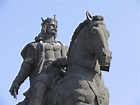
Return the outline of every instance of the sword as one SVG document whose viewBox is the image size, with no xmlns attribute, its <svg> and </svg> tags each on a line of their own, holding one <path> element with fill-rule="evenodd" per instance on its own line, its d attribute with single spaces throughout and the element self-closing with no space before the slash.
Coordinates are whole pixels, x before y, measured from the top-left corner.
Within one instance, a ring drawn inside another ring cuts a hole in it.
<svg viewBox="0 0 140 105">
<path fill-rule="evenodd" d="M 17 101 L 17 93 L 15 88 L 14 91 L 14 97 Z"/>
</svg>

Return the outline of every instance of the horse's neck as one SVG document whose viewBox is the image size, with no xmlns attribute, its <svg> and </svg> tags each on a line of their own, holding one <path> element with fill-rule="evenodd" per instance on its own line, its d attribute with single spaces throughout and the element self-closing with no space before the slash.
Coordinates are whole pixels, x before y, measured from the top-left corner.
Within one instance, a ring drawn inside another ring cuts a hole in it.
<svg viewBox="0 0 140 105">
<path fill-rule="evenodd" d="M 99 64 L 97 58 L 94 53 L 92 47 L 92 41 L 90 35 L 88 35 L 87 28 L 83 28 L 79 33 L 73 43 L 69 51 L 68 58 L 68 65 L 67 72 L 73 73 L 74 72 L 82 72 L 83 74 L 88 72 L 91 73 L 89 72 L 93 72 L 97 71 L 100 72 L 100 69 Z"/>
<path fill-rule="evenodd" d="M 100 69 L 98 61 L 95 55 L 91 53 L 88 51 L 87 50 L 85 47 L 84 43 L 78 39 L 77 38 L 75 42 L 74 42 L 72 47 L 71 48 L 69 55 L 67 72 L 73 73 L 78 72 L 78 73 L 81 72 L 83 74 L 89 72 L 90 75 L 90 73 L 93 74 L 91 73 L 96 72 L 100 73 Z"/>
<path fill-rule="evenodd" d="M 88 37 L 85 29 L 83 30 L 79 33 L 77 37 L 74 41 L 72 45 L 70 50 L 69 51 L 68 60 L 69 58 L 68 62 L 69 60 L 69 64 L 73 64 L 85 66 L 90 67 L 94 67 L 95 63 L 97 59 L 95 55 L 89 51 L 89 45 L 91 50 L 92 49 L 91 46 L 91 44 L 86 44 L 88 43 L 86 39 L 88 39 Z"/>
</svg>

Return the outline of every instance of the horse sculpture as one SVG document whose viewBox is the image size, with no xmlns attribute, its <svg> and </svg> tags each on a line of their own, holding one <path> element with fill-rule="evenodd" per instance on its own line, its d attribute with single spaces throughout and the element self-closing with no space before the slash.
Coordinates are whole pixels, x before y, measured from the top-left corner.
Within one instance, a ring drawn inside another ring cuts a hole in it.
<svg viewBox="0 0 140 105">
<path fill-rule="evenodd" d="M 109 49 L 108 41 L 109 35 L 109 31 L 107 30 L 103 21 L 103 17 L 101 16 L 91 16 L 88 11 L 87 13 L 86 11 L 86 15 L 87 19 L 84 22 L 80 23 L 76 30 L 75 31 L 71 41 L 68 53 L 68 63 L 64 77 L 64 78 L 58 80 L 55 84 L 52 89 L 48 90 L 48 91 L 46 95 L 47 99 L 46 100 L 45 105 L 108 105 L 109 103 L 109 94 L 108 90 L 104 84 L 101 72 L 101 69 L 104 69 L 110 66 L 111 57 L 111 53 Z"/>
</svg>

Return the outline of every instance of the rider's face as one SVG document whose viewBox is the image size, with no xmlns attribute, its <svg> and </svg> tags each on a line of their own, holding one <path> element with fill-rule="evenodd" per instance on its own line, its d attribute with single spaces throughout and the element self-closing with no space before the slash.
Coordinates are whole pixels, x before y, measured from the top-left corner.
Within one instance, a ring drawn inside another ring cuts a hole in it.
<svg viewBox="0 0 140 105">
<path fill-rule="evenodd" d="M 52 23 L 51 21 L 48 25 L 47 23 L 47 27 L 46 32 L 53 34 L 56 34 L 57 32 L 57 27 L 56 23 L 52 21 Z"/>
</svg>

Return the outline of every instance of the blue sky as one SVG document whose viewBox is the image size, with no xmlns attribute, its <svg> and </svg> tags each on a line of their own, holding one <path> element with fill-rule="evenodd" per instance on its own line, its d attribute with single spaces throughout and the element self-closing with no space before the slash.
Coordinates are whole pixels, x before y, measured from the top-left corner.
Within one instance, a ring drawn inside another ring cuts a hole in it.
<svg viewBox="0 0 140 105">
<path fill-rule="evenodd" d="M 57 40 L 59 40 L 68 46 L 69 44 L 72 33 L 79 24 L 81 22 L 86 18 L 85 13 L 87 10 L 93 15 L 99 14 L 103 16 L 105 20 L 106 25 L 110 32 L 110 36 L 109 40 L 110 48 L 113 54 L 113 58 L 111 63 L 110 72 L 103 72 L 103 76 L 105 83 L 108 88 L 110 92 L 110 105 L 140 105 L 140 63 L 140 4 L 140 0 L 66 0 L 19 0 L 0 0 L 0 49 L 0 83 L 0 105 L 14 105 L 20 101 L 24 98 L 22 94 L 29 87 L 27 79 L 24 84 L 21 85 L 19 92 L 18 99 L 16 100 L 9 94 L 9 89 L 13 80 L 17 74 L 20 68 L 22 61 L 22 57 L 20 56 L 20 52 L 25 45 L 29 42 L 33 41 L 35 36 L 40 32 L 41 25 L 41 21 L 40 17 L 46 18 L 47 17 L 53 17 L 54 13 L 56 15 L 58 22 L 58 33 Z"/>
</svg>

